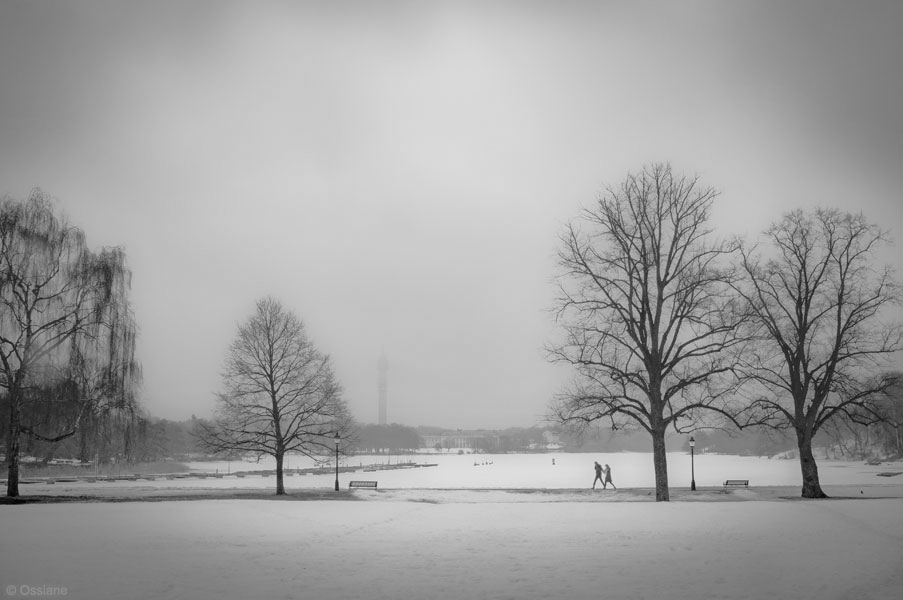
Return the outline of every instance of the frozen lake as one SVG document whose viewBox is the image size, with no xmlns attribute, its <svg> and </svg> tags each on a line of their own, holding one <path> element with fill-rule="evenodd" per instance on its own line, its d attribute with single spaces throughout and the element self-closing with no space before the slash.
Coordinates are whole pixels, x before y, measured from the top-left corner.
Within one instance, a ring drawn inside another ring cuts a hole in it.
<svg viewBox="0 0 903 600">
<path fill-rule="evenodd" d="M 539 488 L 562 489 L 590 487 L 594 477 L 593 461 L 611 465 L 614 484 L 622 488 L 654 487 L 652 453 L 548 453 L 544 454 L 422 454 L 391 456 L 364 456 L 342 457 L 340 463 L 343 468 L 380 464 L 411 462 L 438 466 L 369 472 L 340 473 L 340 483 L 344 488 L 351 479 L 378 480 L 380 488 L 495 489 Z M 703 454 L 695 456 L 695 476 L 697 487 L 720 487 L 725 479 L 749 479 L 752 486 L 795 486 L 801 484 L 799 461 L 725 455 Z M 861 461 L 852 462 L 823 460 L 818 464 L 822 485 L 902 483 L 903 475 L 881 478 L 877 473 L 903 471 L 903 462 L 868 465 Z M 259 463 L 239 461 L 190 463 L 191 470 L 229 474 L 239 471 L 261 471 L 275 469 L 275 461 L 263 459 Z M 689 454 L 676 452 L 668 454 L 669 486 L 689 487 L 691 479 L 691 458 Z M 321 475 L 300 475 L 285 477 L 286 488 L 330 487 L 336 477 L 330 473 Z M 314 467 L 312 459 L 292 455 L 285 461 L 288 469 Z M 260 486 L 260 477 L 231 478 L 223 478 L 241 487 Z"/>
</svg>

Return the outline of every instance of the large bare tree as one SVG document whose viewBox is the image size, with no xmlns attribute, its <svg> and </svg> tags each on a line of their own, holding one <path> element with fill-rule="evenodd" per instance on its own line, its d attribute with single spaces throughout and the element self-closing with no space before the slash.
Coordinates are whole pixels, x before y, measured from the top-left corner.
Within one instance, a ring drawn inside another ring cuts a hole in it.
<svg viewBox="0 0 903 600">
<path fill-rule="evenodd" d="M 274 456 L 276 463 L 276 494 L 284 494 L 283 464 L 285 453 L 299 453 L 319 459 L 333 448 L 336 434 L 346 440 L 352 423 L 328 356 L 321 354 L 309 339 L 302 321 L 271 296 L 257 302 L 256 311 L 240 328 L 229 349 L 222 375 L 223 389 L 218 396 L 218 405 L 214 422 L 201 428 L 198 435 L 206 447 L 214 451 L 242 452 Z"/>
<path fill-rule="evenodd" d="M 134 356 L 136 327 L 128 298 L 131 277 L 121 248 L 106 248 L 94 253 L 87 246 L 83 232 L 58 215 L 52 199 L 36 189 L 24 203 L 8 197 L 0 201 L 0 385 L 8 408 L 7 457 L 8 469 L 7 496 L 18 496 L 20 446 L 23 436 L 53 443 L 74 435 L 86 415 L 103 414 L 113 409 L 132 411 L 137 408 L 136 393 L 140 375 Z"/>
<path fill-rule="evenodd" d="M 562 236 L 557 317 L 566 334 L 564 341 L 552 349 L 552 358 L 576 366 L 577 377 L 572 387 L 558 396 L 553 405 L 553 417 L 564 424 L 577 426 L 605 420 L 616 428 L 632 423 L 645 429 L 651 436 L 657 501 L 669 501 L 665 435 L 669 426 L 678 431 L 690 431 L 708 411 L 732 419 L 729 397 L 735 381 L 732 372 L 741 341 L 736 334 L 740 319 L 728 284 L 731 274 L 720 265 L 733 250 L 731 245 L 710 241 L 709 216 L 716 191 L 700 185 L 698 179 L 674 175 L 669 164 L 655 164 L 629 176 L 616 188 L 609 188 L 592 208 L 585 210 L 578 222 L 569 224 Z"/>
<path fill-rule="evenodd" d="M 742 249 L 742 266 L 745 276 L 736 288 L 749 305 L 758 343 L 745 354 L 743 378 L 756 384 L 750 405 L 755 421 L 777 428 L 792 428 L 796 434 L 802 477 L 802 498 L 824 498 L 812 449 L 813 436 L 831 419 L 842 415 L 857 423 L 869 424 L 887 417 L 880 405 L 896 377 L 882 373 L 887 356 L 901 349 L 902 325 L 884 320 L 885 308 L 900 301 L 900 289 L 892 278 L 890 268 L 879 266 L 877 251 L 887 240 L 884 233 L 861 216 L 820 208 L 813 212 L 791 211 L 766 231 L 766 253 L 755 247 Z"/>
</svg>

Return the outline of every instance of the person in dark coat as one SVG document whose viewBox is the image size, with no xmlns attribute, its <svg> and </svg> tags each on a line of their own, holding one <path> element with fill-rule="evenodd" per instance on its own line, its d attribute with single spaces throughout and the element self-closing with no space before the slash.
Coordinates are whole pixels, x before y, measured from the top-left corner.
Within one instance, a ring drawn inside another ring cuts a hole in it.
<svg viewBox="0 0 903 600">
<path fill-rule="evenodd" d="M 604 484 L 604 481 L 602 477 L 602 466 L 597 462 L 594 463 L 595 469 L 595 478 L 593 482 L 592 487 L 594 490 L 597 481 Z"/>
<path fill-rule="evenodd" d="M 605 478 L 603 484 L 603 488 L 607 490 L 607 485 L 610 483 L 613 489 L 617 490 L 616 486 L 613 483 L 611 476 L 611 469 L 609 465 L 605 463 L 604 470 Z"/>
</svg>

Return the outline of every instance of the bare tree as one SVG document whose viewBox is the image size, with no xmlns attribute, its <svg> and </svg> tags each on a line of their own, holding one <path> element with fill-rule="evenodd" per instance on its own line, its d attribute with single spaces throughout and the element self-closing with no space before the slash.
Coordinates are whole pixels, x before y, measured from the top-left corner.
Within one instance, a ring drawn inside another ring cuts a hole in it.
<svg viewBox="0 0 903 600">
<path fill-rule="evenodd" d="M 893 383 L 885 392 L 882 398 L 878 400 L 877 407 L 883 418 L 878 427 L 884 453 L 898 458 L 903 457 L 903 373 L 897 372 L 888 372 L 887 377 L 892 379 Z"/>
<path fill-rule="evenodd" d="M 9 415 L 6 458 L 8 463 L 7 495 L 18 496 L 20 445 L 23 436 L 47 442 L 56 442 L 74 435 L 85 416 L 104 412 L 112 407 L 135 410 L 135 395 L 140 375 L 134 356 L 136 327 L 128 299 L 130 276 L 122 250 L 115 248 L 92 252 L 87 247 L 84 234 L 56 214 L 52 200 L 36 189 L 25 203 L 5 197 L 0 204 L 0 389 L 4 390 Z"/>
<path fill-rule="evenodd" d="M 584 425 L 606 419 L 614 429 L 632 423 L 646 430 L 652 438 L 657 501 L 669 501 L 665 435 L 669 426 L 678 431 L 690 431 L 707 411 L 733 419 L 729 400 L 734 381 L 732 370 L 740 342 L 735 332 L 743 316 L 734 311 L 734 298 L 728 285 L 732 273 L 719 267 L 720 261 L 734 250 L 730 245 L 706 241 L 711 232 L 707 224 L 716 191 L 699 186 L 698 179 L 674 176 L 669 165 L 656 164 L 631 175 L 616 189 L 608 189 L 591 209 L 584 211 L 578 224 L 569 224 L 561 238 L 558 319 L 567 334 L 564 342 L 552 349 L 552 358 L 576 366 L 577 376 L 574 385 L 555 400 L 552 418 L 566 425 Z"/>
<path fill-rule="evenodd" d="M 839 413 L 857 423 L 870 424 L 883 418 L 878 402 L 896 379 L 890 375 L 870 376 L 880 371 L 882 358 L 901 349 L 903 334 L 900 323 L 885 323 L 881 311 L 900 299 L 898 286 L 892 279 L 889 268 L 876 268 L 876 250 L 887 241 L 882 230 L 866 222 L 864 217 L 821 208 L 809 214 L 795 209 L 765 231 L 773 251 L 767 259 L 755 249 L 742 249 L 742 266 L 745 276 L 736 289 L 748 303 L 758 344 L 744 355 L 743 379 L 759 384 L 757 393 L 752 397 L 750 407 L 756 421 L 777 428 L 792 428 L 796 434 L 803 482 L 802 498 L 824 498 L 811 445 L 815 434 Z"/>
<path fill-rule="evenodd" d="M 335 434 L 347 439 L 351 420 L 328 357 L 320 353 L 308 338 L 302 321 L 270 296 L 257 302 L 255 314 L 239 327 L 238 334 L 229 349 L 223 372 L 223 390 L 218 396 L 218 408 L 212 425 L 202 425 L 198 433 L 202 442 L 209 450 L 251 453 L 274 456 L 276 463 L 276 495 L 285 494 L 283 479 L 283 461 L 286 453 L 299 453 L 316 458 L 326 456 L 333 447 Z"/>
</svg>

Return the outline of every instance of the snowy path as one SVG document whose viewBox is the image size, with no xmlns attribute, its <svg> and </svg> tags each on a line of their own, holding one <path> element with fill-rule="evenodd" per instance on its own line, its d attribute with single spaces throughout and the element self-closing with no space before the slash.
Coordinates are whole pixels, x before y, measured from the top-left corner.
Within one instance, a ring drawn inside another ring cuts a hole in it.
<svg viewBox="0 0 903 600">
<path fill-rule="evenodd" d="M 819 501 L 677 502 L 666 504 L 639 502 L 417 502 L 372 500 L 358 502 L 245 500 L 202 500 L 190 502 L 71 503 L 0 506 L 0 538 L 3 548 L 0 582 L 4 586 L 66 587 L 68 598 L 99 600 L 129 598 L 192 599 L 401 599 L 666 598 L 897 599 L 903 584 L 903 499 Z"/>
</svg>

